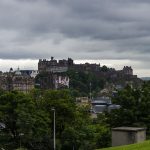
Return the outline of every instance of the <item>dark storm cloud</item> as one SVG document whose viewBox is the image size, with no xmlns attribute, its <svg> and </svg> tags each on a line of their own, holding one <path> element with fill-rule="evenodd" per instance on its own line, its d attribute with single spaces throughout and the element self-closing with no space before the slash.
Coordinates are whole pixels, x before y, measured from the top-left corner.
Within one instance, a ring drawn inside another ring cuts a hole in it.
<svg viewBox="0 0 150 150">
<path fill-rule="evenodd" d="M 149 44 L 150 38 L 150 1 L 146 0 L 80 0 L 1 0 L 0 3 L 0 57 L 4 59 L 8 58 L 12 59 L 29 58 L 33 59 L 40 58 L 47 58 L 53 56 L 64 58 L 62 57 L 70 56 L 76 59 L 131 59 L 148 62 L 150 57 L 150 48 Z"/>
</svg>

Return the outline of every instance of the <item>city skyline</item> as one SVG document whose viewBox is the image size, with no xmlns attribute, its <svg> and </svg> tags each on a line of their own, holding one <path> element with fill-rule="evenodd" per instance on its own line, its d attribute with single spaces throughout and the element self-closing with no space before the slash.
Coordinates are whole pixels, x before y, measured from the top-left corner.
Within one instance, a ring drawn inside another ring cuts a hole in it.
<svg viewBox="0 0 150 150">
<path fill-rule="evenodd" d="M 94 1 L 88 0 L 60 0 L 27 0 L 0 0 L 0 31 L 1 35 L 0 40 L 0 70 L 5 71 L 11 67 L 15 68 L 19 67 L 25 69 L 37 69 L 37 63 L 39 58 L 47 59 L 53 56 L 57 59 L 66 59 L 70 57 L 78 62 L 90 62 L 99 63 L 119 70 L 123 68 L 123 66 L 132 66 L 134 73 L 141 77 L 150 76 L 150 48 L 149 44 L 150 38 L 150 32 L 149 28 L 150 18 L 149 14 L 150 12 L 150 2 L 147 0 L 125 0 L 127 1 L 119 0 L 92 0 Z"/>
<path fill-rule="evenodd" d="M 32 60 L 28 59 L 24 60 L 1 60 L 0 58 L 0 64 L 4 63 L 6 65 L 2 66 L 1 64 L 0 69 L 0 71 L 7 72 L 8 72 L 10 68 L 13 68 L 14 71 L 18 69 L 18 66 L 20 70 L 38 70 L 38 61 L 40 60 Z M 100 64 L 100 66 L 106 65 L 107 67 L 116 69 L 117 70 L 122 70 L 124 66 L 130 66 L 134 69 L 133 70 L 134 75 L 138 75 L 138 77 L 146 77 L 146 74 L 145 76 L 141 76 L 144 74 L 141 73 L 140 75 L 139 73 L 135 68 L 135 66 L 132 66 L 130 61 L 128 60 L 124 61 L 127 63 L 125 65 L 124 62 L 120 62 L 119 60 L 111 60 L 111 63 L 108 63 L 108 60 L 100 60 L 102 61 L 98 60 L 97 61 L 95 60 L 74 60 L 74 63 L 77 64 L 91 63 L 91 64 L 93 63 Z M 66 59 L 64 58 L 59 58 L 62 59 Z M 59 59 L 53 58 L 57 60 Z M 46 59 L 49 60 L 51 59 Z M 148 73 L 147 76 L 149 75 Z"/>
</svg>

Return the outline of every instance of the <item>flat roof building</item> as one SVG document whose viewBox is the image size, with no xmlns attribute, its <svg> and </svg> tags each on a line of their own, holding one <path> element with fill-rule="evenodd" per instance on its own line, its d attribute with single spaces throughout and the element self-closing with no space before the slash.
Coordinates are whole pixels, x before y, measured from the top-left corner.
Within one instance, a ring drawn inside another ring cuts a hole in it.
<svg viewBox="0 0 150 150">
<path fill-rule="evenodd" d="M 136 143 L 144 141 L 146 138 L 146 130 L 145 128 L 129 127 L 118 127 L 116 128 L 112 128 L 112 146 L 116 146 L 125 145 Z"/>
</svg>

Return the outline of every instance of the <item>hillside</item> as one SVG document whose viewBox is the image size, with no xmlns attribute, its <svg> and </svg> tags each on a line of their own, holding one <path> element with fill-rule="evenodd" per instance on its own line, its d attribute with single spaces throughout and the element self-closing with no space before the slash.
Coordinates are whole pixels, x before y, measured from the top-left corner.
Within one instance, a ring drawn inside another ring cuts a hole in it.
<svg viewBox="0 0 150 150">
<path fill-rule="evenodd" d="M 145 81 L 149 81 L 150 79 L 150 77 L 141 77 L 141 79 Z"/>
<path fill-rule="evenodd" d="M 109 148 L 99 149 L 100 150 L 150 150 L 150 141 L 146 141 L 141 143 L 135 144 L 134 144 L 123 146 L 113 147 Z"/>
</svg>

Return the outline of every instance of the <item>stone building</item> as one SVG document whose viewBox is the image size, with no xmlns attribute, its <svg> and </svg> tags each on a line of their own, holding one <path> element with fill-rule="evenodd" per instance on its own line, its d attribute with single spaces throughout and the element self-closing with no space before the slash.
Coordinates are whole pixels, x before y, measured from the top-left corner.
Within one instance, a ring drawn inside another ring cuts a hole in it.
<svg viewBox="0 0 150 150">
<path fill-rule="evenodd" d="M 54 80 L 54 75 L 52 73 L 48 72 L 42 72 L 38 74 L 35 79 L 35 87 L 45 90 L 50 89 L 54 89 L 55 85 Z"/>
<path fill-rule="evenodd" d="M 133 75 L 133 69 L 132 69 L 130 65 L 130 67 L 128 66 L 124 66 L 123 70 L 121 71 L 126 75 Z"/>
<path fill-rule="evenodd" d="M 52 56 L 51 59 L 52 60 L 40 59 L 38 63 L 38 68 L 39 72 L 48 72 L 59 73 L 68 71 L 69 68 L 74 69 L 80 71 L 88 71 L 99 72 L 100 70 L 100 64 L 95 64 L 97 63 L 92 64 L 88 63 L 82 64 L 74 64 L 73 60 L 70 58 L 67 59 L 69 60 L 62 59 L 64 60 L 57 60 L 59 61 L 55 60 Z"/>
<path fill-rule="evenodd" d="M 91 100 L 87 97 L 76 97 L 76 105 L 79 106 L 91 106 L 90 101 Z"/>
<path fill-rule="evenodd" d="M 62 59 L 64 60 L 58 60 L 60 61 L 55 60 L 52 56 L 51 59 L 52 60 L 41 59 L 39 60 L 38 65 L 38 69 L 39 73 L 44 72 L 48 72 L 57 73 L 66 72 L 68 70 L 69 66 L 72 66 L 73 64 L 73 60 L 70 58 L 67 59 L 69 60 Z"/>
<path fill-rule="evenodd" d="M 70 58 L 69 57 L 66 61 L 65 59 L 61 60 L 55 60 L 52 56 L 50 60 L 42 59 L 40 59 L 38 63 L 38 69 L 39 73 L 46 72 L 51 73 L 56 75 L 67 72 L 69 69 L 73 69 L 76 72 L 83 72 L 89 74 L 87 73 L 91 72 L 98 78 L 111 81 L 113 85 L 120 85 L 123 87 L 130 83 L 132 87 L 141 86 L 142 81 L 136 76 L 138 75 L 133 75 L 133 68 L 132 70 L 131 66 L 124 66 L 123 69 L 119 70 L 115 70 L 114 68 L 101 67 L 100 64 L 93 63 L 93 64 L 88 63 L 80 64 L 75 64 L 73 60 Z M 67 79 L 67 76 L 66 77 Z M 57 88 L 57 85 L 56 86 Z"/>
<path fill-rule="evenodd" d="M 6 75 L 4 74 L 0 74 L 0 88 L 4 90 L 8 90 L 9 89 L 8 85 L 9 87 L 8 80 L 8 79 Z"/>
<path fill-rule="evenodd" d="M 112 146 L 118 146 L 132 144 L 141 142 L 145 140 L 146 140 L 146 130 L 145 128 L 133 127 L 118 127 L 116 128 L 112 128 Z"/>
<path fill-rule="evenodd" d="M 15 90 L 18 91 L 25 93 L 27 93 L 34 88 L 34 78 L 33 78 L 28 75 L 22 75 L 19 69 L 19 68 L 15 71 L 13 71 L 12 67 L 9 72 L 1 74 L 0 77 L 0 88 L 4 90 L 9 91 Z"/>
<path fill-rule="evenodd" d="M 56 89 L 69 88 L 69 77 L 62 73 L 58 73 L 46 72 L 41 72 L 40 75 L 39 73 L 35 79 L 35 86 L 41 89 L 47 90 L 48 89 Z"/>
<path fill-rule="evenodd" d="M 100 72 L 100 64 L 96 64 L 96 63 L 93 64 L 87 63 L 83 64 L 75 64 L 71 67 L 74 69 L 79 71 L 90 72 Z"/>
<path fill-rule="evenodd" d="M 23 75 L 27 75 L 33 78 L 34 78 L 39 74 L 38 70 L 20 70 L 21 74 Z"/>
<path fill-rule="evenodd" d="M 96 75 L 101 77 L 114 79 L 123 78 L 137 78 L 137 76 L 133 75 L 133 68 L 132 70 L 131 66 L 124 66 L 122 70 L 116 70 L 113 68 L 107 68 L 106 66 L 107 70 L 106 71 L 102 70 L 102 67 L 98 64 L 94 63 L 94 64 L 87 63 L 81 64 L 75 64 L 71 58 L 68 58 L 68 60 L 62 59 L 64 60 L 56 60 L 52 57 L 51 56 L 51 60 L 41 59 L 39 60 L 38 65 L 38 69 L 39 73 L 44 72 L 60 73 L 68 71 L 68 69 L 74 69 L 78 71 L 91 72 L 95 73 Z"/>
<path fill-rule="evenodd" d="M 67 87 L 68 89 L 69 87 L 69 77 L 68 76 L 56 75 L 54 77 L 54 81 L 55 89 L 59 89 Z"/>
<path fill-rule="evenodd" d="M 69 78 L 66 74 L 65 76 L 65 72 L 67 72 L 70 66 L 73 66 L 73 60 L 70 58 L 67 59 L 69 60 L 62 59 L 64 60 L 55 60 L 52 56 L 50 61 L 45 59 L 41 60 L 41 58 L 38 63 L 38 70 L 39 72 L 38 81 L 37 81 L 40 87 L 40 88 L 45 89 L 54 89 L 69 88 Z"/>
</svg>

